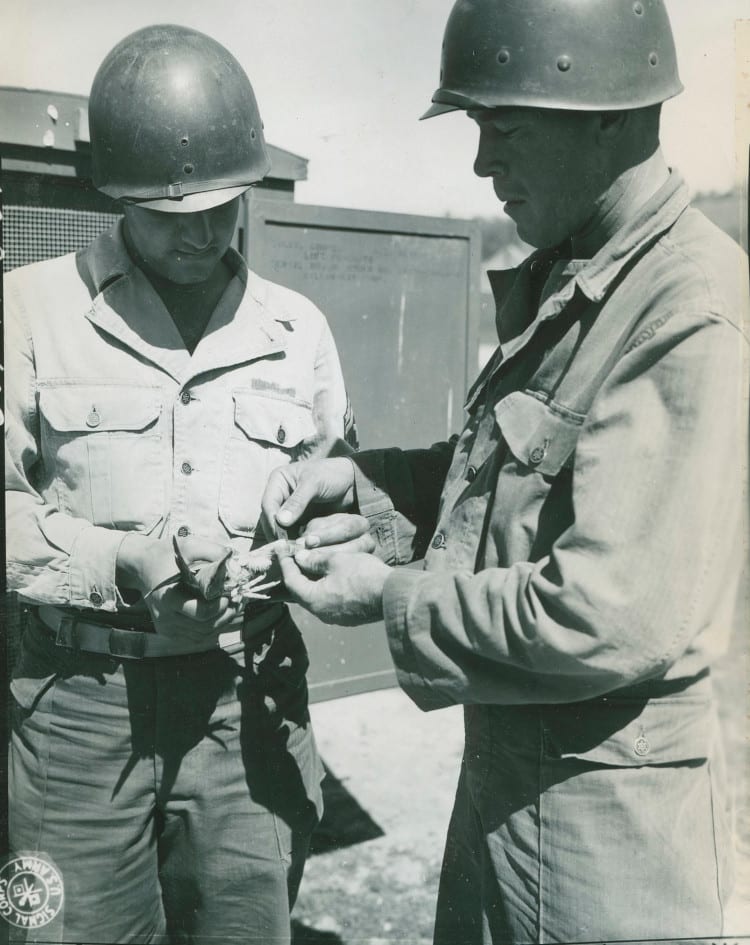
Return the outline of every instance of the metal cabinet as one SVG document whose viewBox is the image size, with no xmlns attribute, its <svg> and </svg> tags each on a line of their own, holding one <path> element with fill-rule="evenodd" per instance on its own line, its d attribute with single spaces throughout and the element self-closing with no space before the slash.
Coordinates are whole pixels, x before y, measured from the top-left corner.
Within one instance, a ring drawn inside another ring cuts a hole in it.
<svg viewBox="0 0 750 945">
<path fill-rule="evenodd" d="M 363 449 L 387 446 L 421 447 L 446 438 L 461 428 L 464 396 L 477 368 L 480 236 L 474 224 L 463 221 L 308 206 L 253 198 L 247 202 L 244 240 L 249 266 L 262 275 L 307 295 L 326 313 L 338 347 Z M 382 625 L 352 629 L 331 628 L 295 608 L 295 616 L 304 631 L 311 652 L 310 686 L 313 700 L 393 685 L 394 675 Z"/>
</svg>

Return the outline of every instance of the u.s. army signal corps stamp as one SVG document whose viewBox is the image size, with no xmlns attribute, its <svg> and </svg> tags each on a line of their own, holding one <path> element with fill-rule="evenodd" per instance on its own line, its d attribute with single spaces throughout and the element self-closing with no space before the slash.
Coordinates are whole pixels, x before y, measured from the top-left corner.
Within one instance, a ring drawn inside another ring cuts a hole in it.
<svg viewBox="0 0 750 945">
<path fill-rule="evenodd" d="M 59 913 L 64 901 L 64 891 L 63 882 L 59 872 L 54 865 L 40 854 L 18 856 L 8 861 L 0 870 L 0 914 L 9 924 L 22 929 L 36 929 L 49 924 Z"/>
</svg>

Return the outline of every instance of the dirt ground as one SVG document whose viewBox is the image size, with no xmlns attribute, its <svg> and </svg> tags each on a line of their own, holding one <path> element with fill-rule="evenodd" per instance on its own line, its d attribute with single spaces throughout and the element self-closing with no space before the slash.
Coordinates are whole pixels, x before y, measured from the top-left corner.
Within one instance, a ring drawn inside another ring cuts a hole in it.
<svg viewBox="0 0 750 945">
<path fill-rule="evenodd" d="M 451 808 L 463 742 L 461 710 L 455 708 L 422 714 L 399 689 L 391 689 L 315 704 L 311 711 L 321 754 L 332 776 L 327 780 L 329 807 L 336 821 L 316 840 L 319 851 L 310 858 L 295 912 L 295 945 L 429 945 L 431 936 L 443 841 Z M 718 676 L 725 716 L 730 722 L 727 739 L 734 786 L 742 805 L 738 822 L 739 871 L 737 887 L 740 893 L 733 907 L 727 935 L 750 935 L 750 806 L 747 801 L 748 748 L 746 714 L 738 709 L 747 698 L 743 660 L 734 651 Z"/>
<path fill-rule="evenodd" d="M 371 820 L 353 808 L 349 819 L 355 823 L 352 839 L 357 839 L 356 824 L 364 822 L 365 833 L 383 833 L 371 839 L 313 855 L 309 860 L 294 916 L 299 925 L 294 945 L 318 943 L 325 945 L 370 945 L 430 942 L 443 842 L 456 785 L 463 742 L 461 709 L 453 708 L 425 714 L 419 711 L 400 690 L 392 689 L 315 704 L 312 712 L 317 741 L 326 766 Z"/>
</svg>

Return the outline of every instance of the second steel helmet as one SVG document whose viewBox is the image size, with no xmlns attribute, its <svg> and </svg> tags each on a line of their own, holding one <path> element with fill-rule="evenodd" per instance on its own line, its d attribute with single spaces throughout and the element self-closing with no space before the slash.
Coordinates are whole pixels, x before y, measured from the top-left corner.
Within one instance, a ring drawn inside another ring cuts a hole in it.
<svg viewBox="0 0 750 945">
<path fill-rule="evenodd" d="M 433 105 L 422 118 L 458 109 L 490 108 L 509 105 L 584 110 L 612 110 L 638 108 L 662 102 L 682 91 L 671 28 L 663 0 L 457 0 L 449 17 L 443 43 L 440 83 L 432 98 Z"/>
<path fill-rule="evenodd" d="M 136 200 L 156 209 L 187 212 L 214 207 L 236 196 L 266 175 L 270 168 L 259 111 L 249 79 L 236 59 L 219 43 L 196 30 L 174 25 L 155 25 L 134 32 L 117 44 L 103 61 L 94 78 L 89 101 L 89 118 L 94 186 L 111 197 Z"/>
</svg>

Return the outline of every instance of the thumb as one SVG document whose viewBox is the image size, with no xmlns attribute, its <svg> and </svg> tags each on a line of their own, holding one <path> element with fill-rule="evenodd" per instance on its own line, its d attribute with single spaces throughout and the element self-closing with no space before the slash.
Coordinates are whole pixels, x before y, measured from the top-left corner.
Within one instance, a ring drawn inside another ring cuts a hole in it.
<svg viewBox="0 0 750 945">
<path fill-rule="evenodd" d="M 298 483 L 294 491 L 276 514 L 276 521 L 282 528 L 287 529 L 297 523 L 304 514 L 308 507 L 317 498 L 317 491 L 310 477 L 303 476 Z"/>
<path fill-rule="evenodd" d="M 306 589 L 311 583 L 302 572 L 292 556 L 288 556 L 283 558 L 279 559 L 279 563 L 285 588 L 293 598 L 299 599 L 303 597 Z"/>
<path fill-rule="evenodd" d="M 311 550 L 300 549 L 295 551 L 294 556 L 295 562 L 301 572 L 306 576 L 315 579 L 323 577 L 330 571 L 330 553 L 327 549 Z"/>
<path fill-rule="evenodd" d="M 299 546 L 293 550 L 295 560 L 301 571 L 306 575 L 315 579 L 324 577 L 338 568 L 346 568 L 350 565 L 347 560 L 347 555 L 362 553 L 372 553 L 375 549 L 375 542 L 369 533 L 352 540 L 338 544 L 310 550 Z"/>
</svg>

